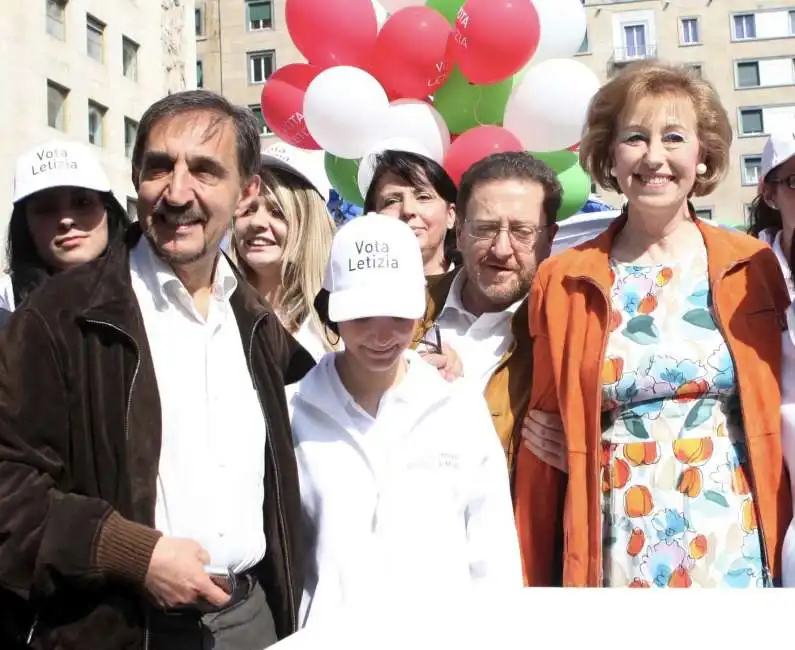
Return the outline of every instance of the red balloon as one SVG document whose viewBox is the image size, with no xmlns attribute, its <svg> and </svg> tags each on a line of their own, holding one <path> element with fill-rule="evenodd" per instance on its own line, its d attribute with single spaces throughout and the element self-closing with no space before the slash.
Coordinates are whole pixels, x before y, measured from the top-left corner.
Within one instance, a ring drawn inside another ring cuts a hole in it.
<svg viewBox="0 0 795 650">
<path fill-rule="evenodd" d="M 464 173 L 475 163 L 492 154 L 513 151 L 520 152 L 524 151 L 524 147 L 515 135 L 503 127 L 485 125 L 471 129 L 454 139 L 444 159 L 443 166 L 453 181 L 458 185 Z"/>
<path fill-rule="evenodd" d="M 540 36 L 539 16 L 531 0 L 467 0 L 458 12 L 456 23 L 457 63 L 463 75 L 471 82 L 477 84 L 490 84 L 500 82 L 519 71 L 530 59 L 537 48 Z"/>
<path fill-rule="evenodd" d="M 381 28 L 376 42 L 372 69 L 377 79 L 403 98 L 422 98 L 432 93 L 446 82 L 452 70 L 452 61 L 456 48 L 453 31 L 445 18 L 435 10 L 422 6 L 414 6 L 402 9 L 391 15 Z"/>
<path fill-rule="evenodd" d="M 311 64 L 322 67 L 341 66 L 351 66 L 364 68 L 372 56 L 378 32 L 376 13 L 371 0 L 286 0 L 286 22 L 289 33 L 297 48 Z"/>
<path fill-rule="evenodd" d="M 270 130 L 283 140 L 297 147 L 316 150 L 321 149 L 307 130 L 303 115 L 303 103 L 307 87 L 322 70 L 318 67 L 302 63 L 294 63 L 277 69 L 266 82 L 262 90 L 260 103 L 263 116 Z"/>
</svg>

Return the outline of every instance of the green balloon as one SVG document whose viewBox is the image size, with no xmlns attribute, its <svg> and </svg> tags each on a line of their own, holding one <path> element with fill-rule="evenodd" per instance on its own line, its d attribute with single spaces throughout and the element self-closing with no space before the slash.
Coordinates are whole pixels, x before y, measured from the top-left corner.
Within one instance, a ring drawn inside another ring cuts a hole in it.
<svg viewBox="0 0 795 650">
<path fill-rule="evenodd" d="M 426 6 L 436 10 L 446 18 L 451 25 L 455 24 L 458 11 L 464 4 L 466 0 L 427 0 Z"/>
<path fill-rule="evenodd" d="M 454 134 L 461 134 L 472 128 L 482 125 L 502 125 L 506 105 L 513 89 L 514 81 L 513 76 L 495 84 L 482 85 L 470 83 L 456 66 L 445 85 L 434 93 L 434 106 L 442 116 L 450 132 Z"/>
<path fill-rule="evenodd" d="M 331 154 L 326 151 L 324 163 L 326 173 L 332 186 L 344 200 L 349 202 L 359 207 L 364 206 L 364 201 L 359 190 L 357 176 L 359 164 L 358 160 L 340 158 Z"/>
<path fill-rule="evenodd" d="M 563 194 L 561 206 L 557 216 L 557 221 L 565 220 L 578 212 L 584 205 L 589 197 L 591 185 L 591 179 L 580 166 L 578 153 L 566 151 L 537 153 L 531 152 L 533 156 L 549 165 L 556 174 L 563 190 Z"/>
</svg>

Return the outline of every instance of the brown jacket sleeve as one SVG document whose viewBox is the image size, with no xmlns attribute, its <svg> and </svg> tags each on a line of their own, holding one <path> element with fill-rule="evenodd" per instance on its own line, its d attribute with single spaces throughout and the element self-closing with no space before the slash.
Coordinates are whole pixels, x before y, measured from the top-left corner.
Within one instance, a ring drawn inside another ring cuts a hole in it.
<svg viewBox="0 0 795 650">
<path fill-rule="evenodd" d="M 24 598 L 50 595 L 62 581 L 96 581 L 113 576 L 114 566 L 103 566 L 98 557 L 100 534 L 106 521 L 116 520 L 121 537 L 140 528 L 144 537 L 135 548 L 148 548 L 139 562 L 124 562 L 118 576 L 142 581 L 152 549 L 159 533 L 120 518 L 105 501 L 72 492 L 67 462 L 70 451 L 69 399 L 66 376 L 59 362 L 53 338 L 46 323 L 38 313 L 23 309 L 14 313 L 7 328 L 0 333 L 0 585 Z"/>
<path fill-rule="evenodd" d="M 517 461 L 514 487 L 515 503 L 515 514 L 526 586 L 560 586 L 562 582 L 563 538 L 563 512 L 567 475 L 540 460 L 524 445 L 520 445 Z M 533 284 L 528 307 L 531 335 L 533 339 L 533 363 L 532 388 L 529 409 L 559 413 L 556 387 L 550 353 L 544 302 L 543 273 L 538 273 Z"/>
</svg>

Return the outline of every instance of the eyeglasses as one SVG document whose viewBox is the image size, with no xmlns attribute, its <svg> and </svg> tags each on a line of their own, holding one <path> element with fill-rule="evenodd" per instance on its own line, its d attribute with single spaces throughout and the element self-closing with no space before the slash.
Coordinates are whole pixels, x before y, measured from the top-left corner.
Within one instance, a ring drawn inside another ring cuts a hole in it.
<svg viewBox="0 0 795 650">
<path fill-rule="evenodd" d="M 435 322 L 432 327 L 428 329 L 423 337 L 419 342 L 416 349 L 421 353 L 442 354 L 442 345 L 439 325 Z"/>
<path fill-rule="evenodd" d="M 794 174 L 781 178 L 774 178 L 766 179 L 765 183 L 774 184 L 782 184 L 791 189 L 795 190 L 795 174 Z"/>
<path fill-rule="evenodd" d="M 527 247 L 532 246 L 538 239 L 541 233 L 548 228 L 547 226 L 541 227 L 518 225 L 513 225 L 503 226 L 499 223 L 494 221 L 471 221 L 469 229 L 469 236 L 478 241 L 484 241 L 493 242 L 501 231 L 506 231 L 510 240 L 514 246 Z"/>
</svg>

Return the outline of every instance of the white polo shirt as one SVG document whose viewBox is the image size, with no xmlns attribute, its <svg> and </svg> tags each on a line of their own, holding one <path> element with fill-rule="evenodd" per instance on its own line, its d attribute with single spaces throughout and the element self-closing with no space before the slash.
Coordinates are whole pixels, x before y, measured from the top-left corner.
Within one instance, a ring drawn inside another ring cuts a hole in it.
<svg viewBox="0 0 795 650">
<path fill-rule="evenodd" d="M 212 564 L 241 572 L 259 563 L 265 552 L 263 513 L 266 425 L 262 409 L 249 372 L 241 336 L 229 299 L 237 287 L 237 280 L 224 255 L 219 257 L 207 319 L 198 312 L 187 290 L 168 265 L 157 256 L 143 235 L 130 257 L 132 284 L 141 310 L 154 365 L 162 413 L 162 438 L 158 471 L 155 527 L 167 535 L 195 540 L 209 552 Z"/>
<path fill-rule="evenodd" d="M 448 296 L 437 320 L 440 332 L 441 341 L 450 345 L 461 358 L 465 379 L 474 383 L 480 391 L 484 391 L 490 378 L 513 343 L 512 319 L 523 300 L 518 301 L 502 311 L 485 313 L 476 317 L 464 307 L 461 297 L 461 293 L 465 280 L 465 274 L 462 270 L 454 278 Z"/>
</svg>

